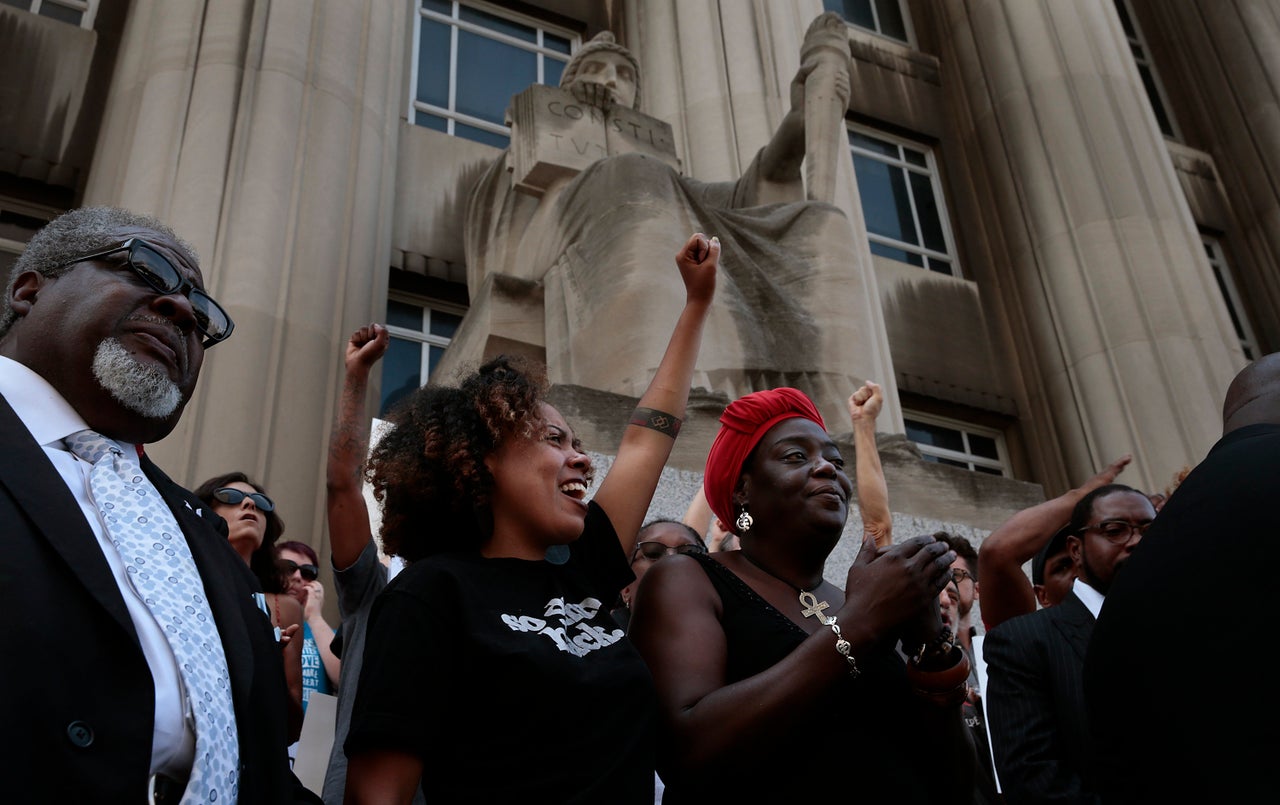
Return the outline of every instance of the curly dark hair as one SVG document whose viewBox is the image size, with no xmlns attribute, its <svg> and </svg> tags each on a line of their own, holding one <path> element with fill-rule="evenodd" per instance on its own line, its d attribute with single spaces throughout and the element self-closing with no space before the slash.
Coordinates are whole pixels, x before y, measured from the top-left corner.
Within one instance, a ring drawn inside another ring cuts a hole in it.
<svg viewBox="0 0 1280 805">
<path fill-rule="evenodd" d="M 266 593 L 284 593 L 288 586 L 287 582 L 282 576 L 276 561 L 274 546 L 276 542 L 284 533 L 285 526 L 277 511 L 265 512 L 266 528 L 262 544 L 252 553 L 250 560 L 250 568 L 258 579 Z M 213 497 L 215 491 L 232 483 L 242 483 L 250 485 L 260 494 L 267 494 L 265 488 L 249 478 L 246 474 L 237 471 L 222 474 L 208 479 L 193 491 L 196 496 L 211 507 L 222 504 Z"/>
<path fill-rule="evenodd" d="M 541 421 L 540 406 L 546 394 L 545 367 L 514 357 L 499 355 L 465 378 L 458 387 L 426 386 L 407 396 L 388 417 L 393 427 L 383 435 L 372 452 L 365 474 L 383 511 L 381 533 L 384 551 L 410 562 L 441 552 L 476 549 L 491 536 L 493 525 L 489 506 L 494 480 L 483 461 L 507 439 L 530 436 Z"/>
</svg>

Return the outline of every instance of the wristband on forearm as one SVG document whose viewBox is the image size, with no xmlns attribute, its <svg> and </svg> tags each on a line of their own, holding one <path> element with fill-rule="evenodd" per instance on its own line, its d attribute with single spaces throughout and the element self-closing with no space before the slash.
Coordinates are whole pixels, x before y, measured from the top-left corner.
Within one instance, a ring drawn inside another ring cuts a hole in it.
<svg viewBox="0 0 1280 805">
<path fill-rule="evenodd" d="M 629 424 L 651 429 L 675 439 L 678 434 L 682 424 L 682 420 L 674 415 L 664 412 L 642 407 L 637 407 L 632 414 Z"/>
</svg>

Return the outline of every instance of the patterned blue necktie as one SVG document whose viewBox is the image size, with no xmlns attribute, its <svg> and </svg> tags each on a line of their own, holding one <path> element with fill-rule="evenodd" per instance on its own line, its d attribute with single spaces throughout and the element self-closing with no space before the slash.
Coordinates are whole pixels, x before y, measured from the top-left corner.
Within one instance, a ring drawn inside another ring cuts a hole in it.
<svg viewBox="0 0 1280 805">
<path fill-rule="evenodd" d="M 108 536 L 123 560 L 131 584 L 161 627 L 177 661 L 195 721 L 195 760 L 181 804 L 237 801 L 238 738 L 226 658 L 198 571 L 183 534 L 171 511 L 142 471 L 139 462 L 95 431 L 83 430 L 63 440 L 73 454 L 92 465 L 89 478 L 92 497 Z"/>
</svg>

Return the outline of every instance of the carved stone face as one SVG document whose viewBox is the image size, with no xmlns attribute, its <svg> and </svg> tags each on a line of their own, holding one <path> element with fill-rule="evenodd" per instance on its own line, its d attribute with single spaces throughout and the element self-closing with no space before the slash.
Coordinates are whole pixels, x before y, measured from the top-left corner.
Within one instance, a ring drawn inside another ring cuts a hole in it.
<svg viewBox="0 0 1280 805">
<path fill-rule="evenodd" d="M 616 104 L 629 108 L 634 108 L 637 89 L 637 79 L 632 63 L 620 53 L 607 51 L 598 51 L 586 55 L 579 66 L 576 80 L 603 85 L 611 89 Z"/>
</svg>

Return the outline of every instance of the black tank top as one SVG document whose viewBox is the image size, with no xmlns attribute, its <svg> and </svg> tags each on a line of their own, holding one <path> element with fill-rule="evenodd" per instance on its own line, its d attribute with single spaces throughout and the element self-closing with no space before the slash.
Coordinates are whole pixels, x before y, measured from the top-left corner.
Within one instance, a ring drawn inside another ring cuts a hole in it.
<svg viewBox="0 0 1280 805">
<path fill-rule="evenodd" d="M 771 749 L 763 754 L 733 759 L 667 784 L 663 805 L 687 803 L 779 803 L 830 798 L 867 803 L 967 802 L 968 785 L 937 779 L 939 770 L 952 768 L 956 752 L 971 752 L 969 745 L 955 741 L 961 731 L 939 728 L 939 714 L 911 694 L 902 660 L 891 645 L 857 654 L 860 677 L 842 679 L 809 708 L 787 735 L 770 739 Z M 782 660 L 809 636 L 804 630 L 763 599 L 740 578 L 709 555 L 691 554 L 703 567 L 722 602 L 721 624 L 727 639 L 727 684 L 756 675 Z M 837 657 L 834 633 L 830 637 L 833 662 Z M 957 710 L 954 722 L 963 727 Z M 948 754 L 950 763 L 938 753 Z"/>
</svg>

